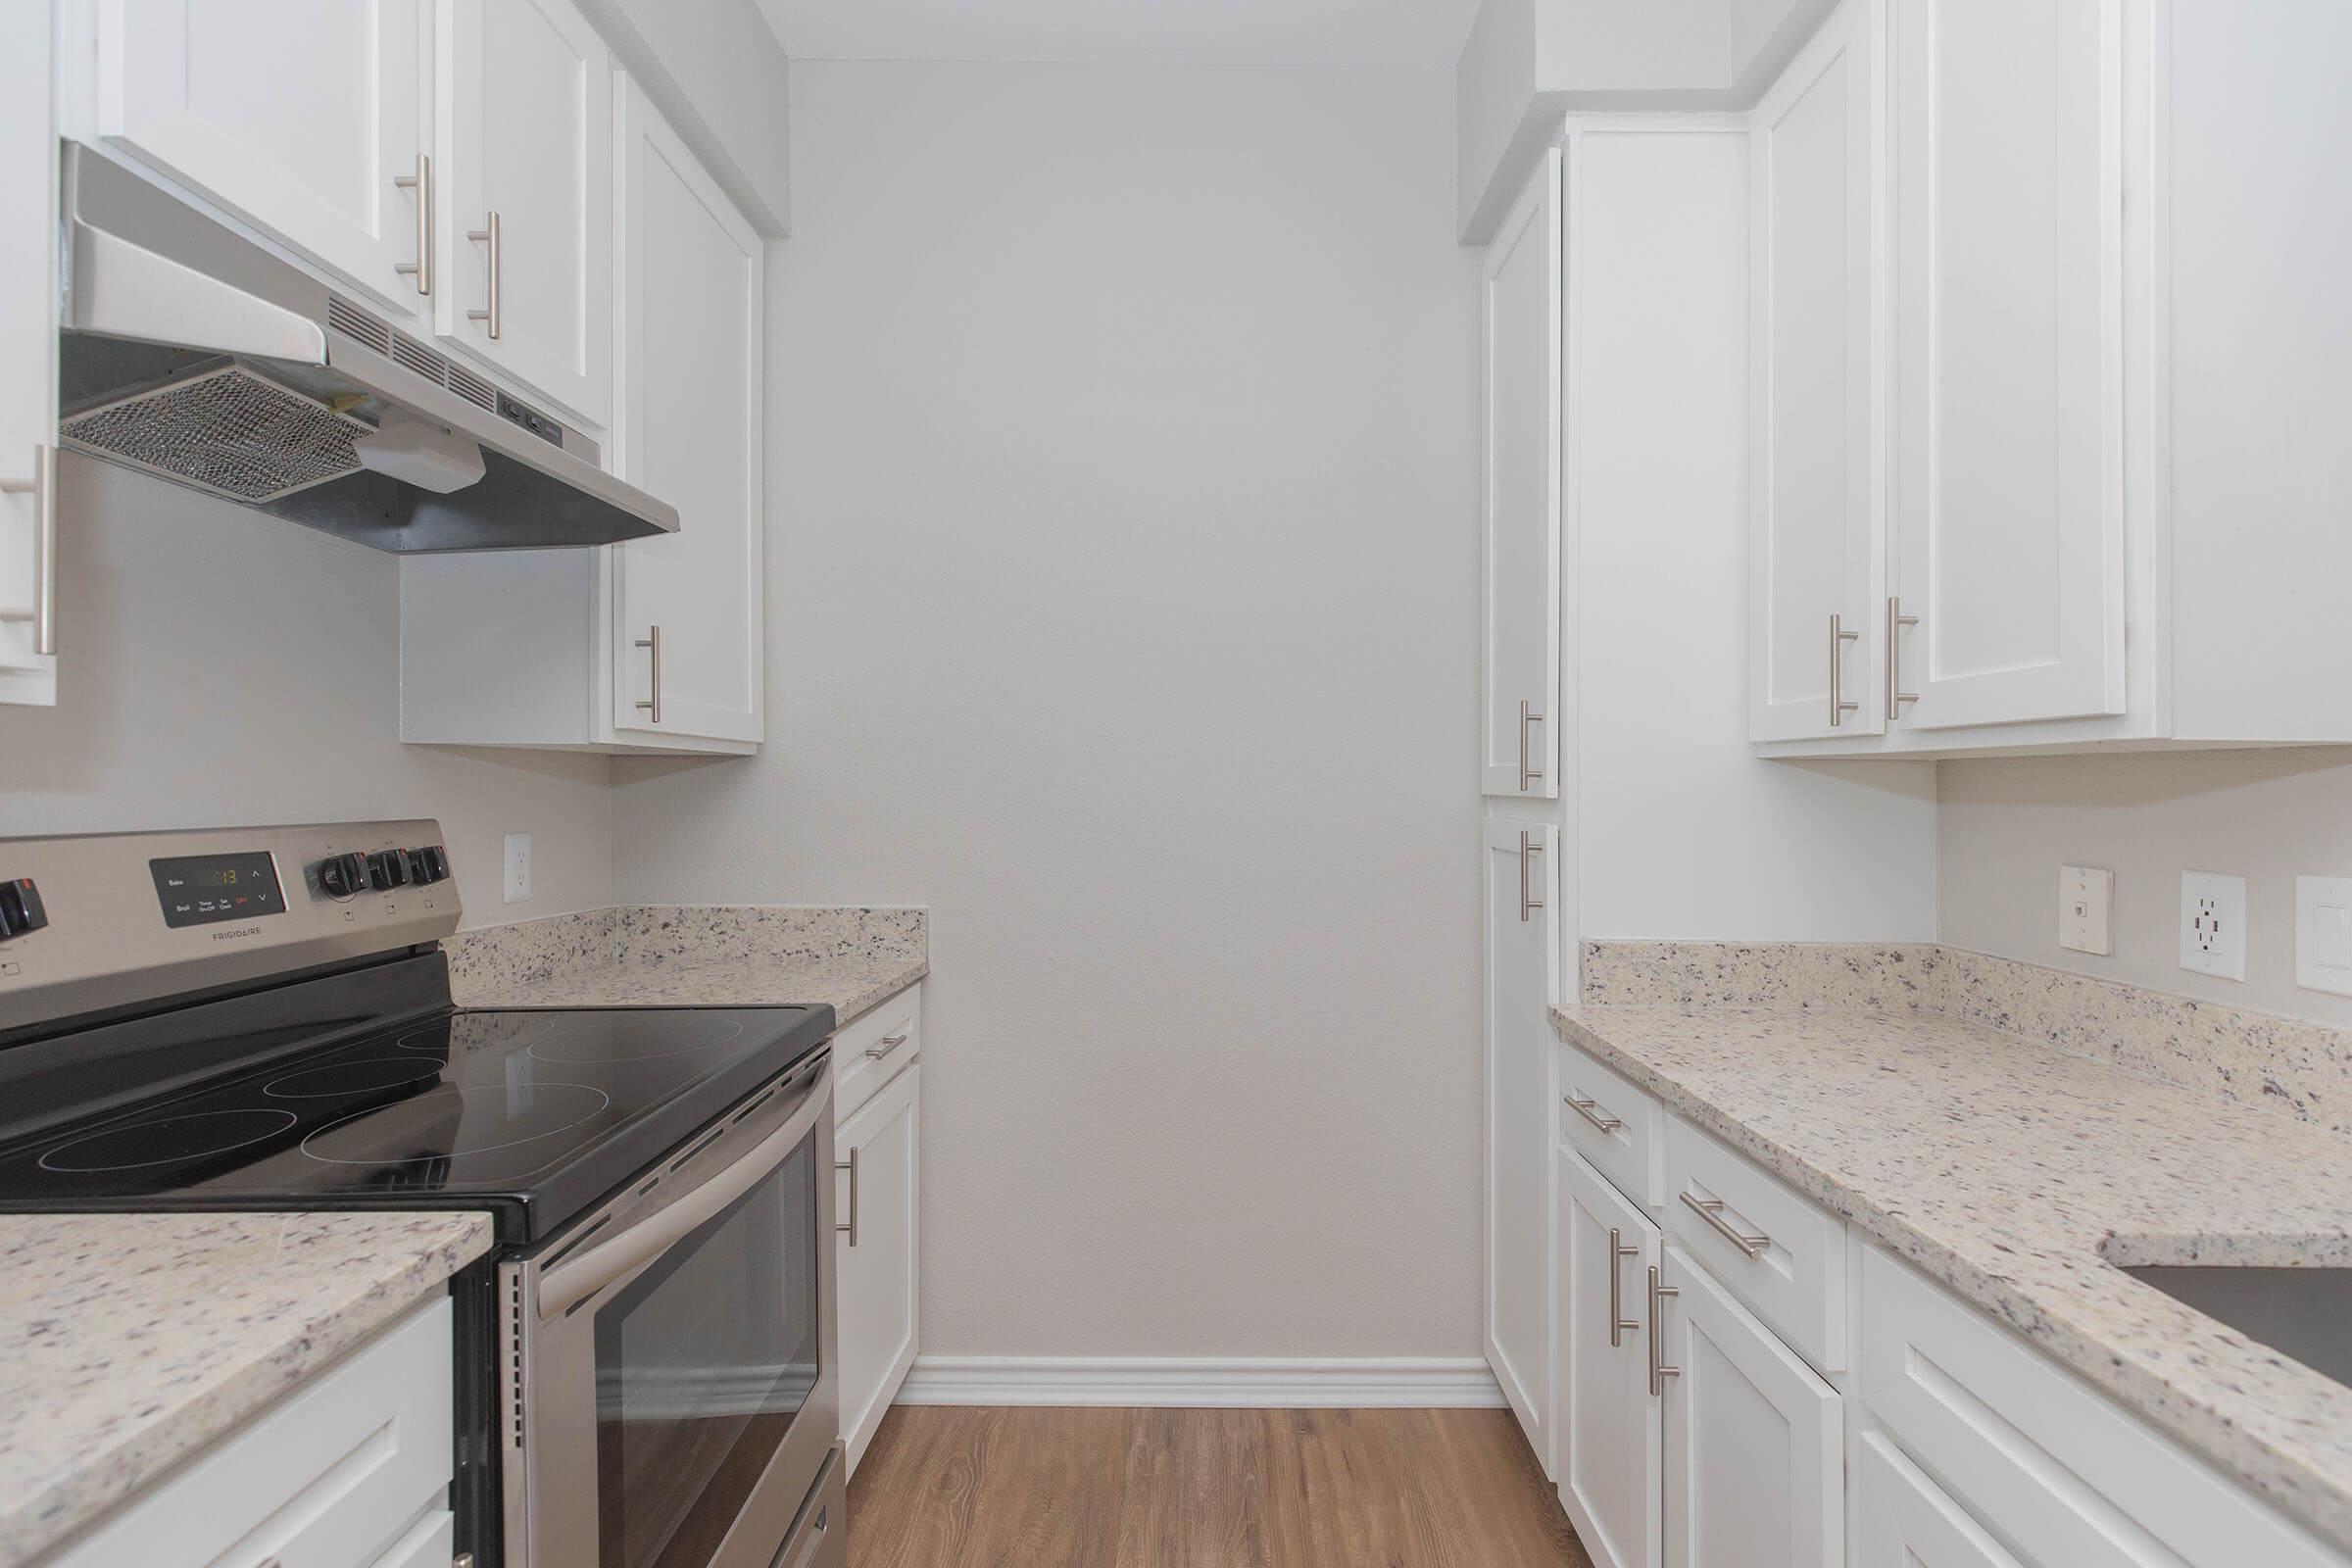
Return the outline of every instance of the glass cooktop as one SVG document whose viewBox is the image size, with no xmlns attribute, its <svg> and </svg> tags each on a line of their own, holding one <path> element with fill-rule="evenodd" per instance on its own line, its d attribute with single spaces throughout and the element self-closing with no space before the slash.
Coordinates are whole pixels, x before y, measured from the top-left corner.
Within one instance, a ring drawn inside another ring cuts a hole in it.
<svg viewBox="0 0 2352 1568">
<path fill-rule="evenodd" d="M 494 1212 L 502 1241 L 529 1241 L 545 1235 L 819 1046 L 832 1025 L 830 1008 L 788 1007 L 454 1012 L 282 1061 L 0 1154 L 0 1189 L 10 1208 L 386 1207 L 480 1208 Z"/>
</svg>

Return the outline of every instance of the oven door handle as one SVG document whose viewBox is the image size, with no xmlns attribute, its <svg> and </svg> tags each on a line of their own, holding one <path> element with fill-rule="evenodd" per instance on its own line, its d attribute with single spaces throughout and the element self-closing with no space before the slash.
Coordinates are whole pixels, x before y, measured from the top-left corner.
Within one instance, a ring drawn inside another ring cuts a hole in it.
<svg viewBox="0 0 2352 1568">
<path fill-rule="evenodd" d="M 616 1236 L 539 1276 L 534 1308 L 541 1321 L 548 1321 L 649 1262 L 733 1203 L 775 1171 L 808 1135 L 820 1116 L 831 1112 L 830 1081 L 820 1076 L 819 1084 L 780 1127 L 715 1175 Z"/>
</svg>

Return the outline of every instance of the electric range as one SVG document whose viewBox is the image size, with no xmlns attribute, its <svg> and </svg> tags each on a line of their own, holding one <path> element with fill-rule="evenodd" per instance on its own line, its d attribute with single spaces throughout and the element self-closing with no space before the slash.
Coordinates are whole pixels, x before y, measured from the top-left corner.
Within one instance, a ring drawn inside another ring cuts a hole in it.
<svg viewBox="0 0 2352 1568">
<path fill-rule="evenodd" d="M 478 1568 L 765 1568 L 790 1544 L 820 1565 L 844 1558 L 833 1360 L 830 1006 L 467 1009 L 455 1006 L 441 943 L 462 915 L 437 823 L 423 821 L 0 841 L 0 1211 L 459 1209 L 492 1215 L 498 1250 L 457 1281 L 460 1380 L 452 1507 Z"/>
</svg>

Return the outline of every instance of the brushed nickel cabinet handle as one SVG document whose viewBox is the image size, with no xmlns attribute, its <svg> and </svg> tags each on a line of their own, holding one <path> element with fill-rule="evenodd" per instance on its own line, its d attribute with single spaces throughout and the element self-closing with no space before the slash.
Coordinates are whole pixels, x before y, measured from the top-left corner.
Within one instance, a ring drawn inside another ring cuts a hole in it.
<svg viewBox="0 0 2352 1568">
<path fill-rule="evenodd" d="M 1533 912 L 1545 908 L 1544 901 L 1531 895 L 1530 858 L 1544 853 L 1544 846 L 1535 840 L 1531 831 L 1522 829 L 1520 833 L 1520 846 L 1518 858 L 1520 918 L 1523 924 L 1529 922 Z"/>
<path fill-rule="evenodd" d="M 906 1032 L 882 1038 L 876 1045 L 865 1048 L 864 1054 L 869 1059 L 880 1059 L 906 1042 L 909 1037 Z"/>
<path fill-rule="evenodd" d="M 33 601 L 28 609 L 0 611 L 0 618 L 32 620 L 34 654 L 42 656 L 56 655 L 56 448 L 45 444 L 34 445 L 31 474 L 26 480 L 0 479 L 0 494 L 30 494 L 34 513 Z"/>
<path fill-rule="evenodd" d="M 1725 1205 L 1722 1200 L 1702 1200 L 1686 1191 L 1679 1195 L 1682 1202 L 1707 1222 L 1710 1227 L 1740 1250 L 1750 1262 L 1760 1258 L 1771 1244 L 1771 1238 L 1765 1234 L 1746 1235 L 1734 1228 L 1723 1216 Z"/>
<path fill-rule="evenodd" d="M 500 214 L 494 210 L 486 214 L 487 228 L 467 230 L 468 240 L 487 245 L 488 282 L 488 308 L 483 310 L 467 310 L 467 319 L 486 323 L 487 337 L 496 342 L 501 336 L 502 315 L 502 226 Z"/>
<path fill-rule="evenodd" d="M 855 1249 L 858 1244 L 859 1150 L 853 1148 L 847 1162 L 835 1162 L 836 1172 L 846 1171 L 849 1176 L 848 1218 L 846 1223 L 836 1223 L 836 1231 L 848 1234 L 850 1248 Z"/>
<path fill-rule="evenodd" d="M 1891 596 L 1886 601 L 1887 621 L 1886 666 L 1886 684 L 1887 692 L 1886 717 L 1890 722 L 1900 720 L 1900 705 L 1919 701 L 1918 694 L 1900 691 L 1898 635 L 1901 628 L 1918 625 L 1919 617 L 1915 614 L 1904 614 L 1901 611 L 1899 597 Z"/>
<path fill-rule="evenodd" d="M 1597 1108 L 1596 1102 L 1590 1098 L 1567 1097 L 1564 1102 L 1597 1130 L 1605 1135 L 1617 1133 L 1624 1125 L 1622 1120 Z"/>
<path fill-rule="evenodd" d="M 1519 790 L 1524 793 L 1529 790 L 1531 783 L 1543 781 L 1545 775 L 1543 768 L 1531 764 L 1531 749 L 1529 741 L 1528 728 L 1531 723 L 1540 724 L 1545 721 L 1544 714 L 1533 711 L 1530 703 L 1524 700 L 1520 703 L 1518 743 L 1519 755 Z"/>
<path fill-rule="evenodd" d="M 1860 704 L 1842 699 L 1842 644 L 1859 640 L 1860 633 L 1842 630 L 1840 613 L 1833 612 L 1830 617 L 1830 722 L 1833 727 L 1841 727 L 1844 714 L 1857 711 Z"/>
<path fill-rule="evenodd" d="M 431 160 L 428 154 L 418 152 L 416 174 L 395 177 L 395 187 L 416 191 L 416 238 L 417 260 L 414 263 L 396 264 L 395 270 L 398 274 L 415 276 L 416 293 L 429 297 L 433 291 L 432 269 L 433 243 L 433 197 Z"/>
<path fill-rule="evenodd" d="M 1609 1343 L 1612 1349 L 1621 1348 L 1623 1334 L 1639 1330 L 1641 1326 L 1638 1320 L 1626 1320 L 1621 1317 L 1621 1268 L 1624 1257 L 1641 1255 L 1640 1246 L 1627 1246 L 1622 1243 L 1620 1228 L 1611 1228 L 1609 1232 L 1610 1252 L 1609 1279 Z"/>
<path fill-rule="evenodd" d="M 1662 1358 L 1662 1324 L 1663 1300 L 1679 1297 L 1679 1288 L 1663 1286 L 1658 1266 L 1650 1266 L 1647 1271 L 1649 1372 L 1649 1393 L 1654 1397 L 1663 1396 L 1664 1379 L 1681 1376 L 1681 1367 L 1666 1364 Z"/>
<path fill-rule="evenodd" d="M 649 637 L 635 641 L 633 647 L 649 650 L 649 699 L 637 701 L 634 705 L 637 710 L 647 711 L 651 723 L 658 725 L 662 723 L 662 627 L 658 624 L 649 626 Z"/>
</svg>

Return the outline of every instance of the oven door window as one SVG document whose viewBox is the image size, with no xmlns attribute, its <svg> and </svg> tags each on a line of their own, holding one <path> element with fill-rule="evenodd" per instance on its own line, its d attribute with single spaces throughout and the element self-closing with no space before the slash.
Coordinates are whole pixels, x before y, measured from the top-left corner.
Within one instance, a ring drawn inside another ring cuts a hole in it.
<svg viewBox="0 0 2352 1568">
<path fill-rule="evenodd" d="M 680 1242 L 595 1311 L 599 1568 L 666 1568 L 707 1563 L 777 1451 L 818 1378 L 817 1173 L 812 1136 L 759 1186 Z"/>
</svg>

